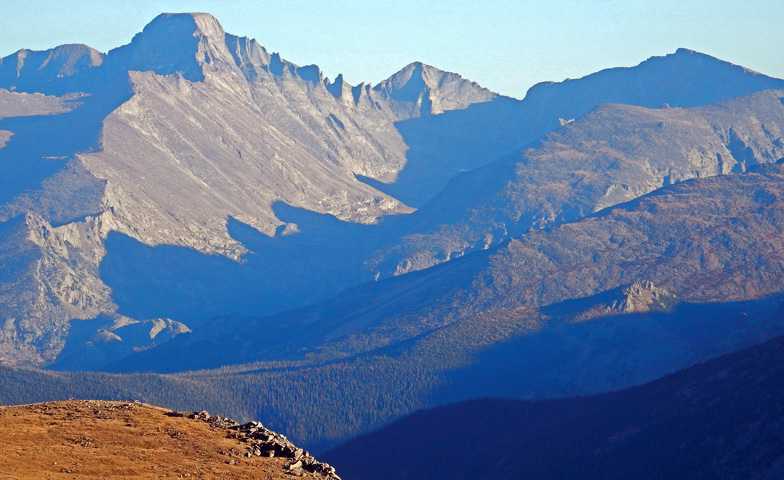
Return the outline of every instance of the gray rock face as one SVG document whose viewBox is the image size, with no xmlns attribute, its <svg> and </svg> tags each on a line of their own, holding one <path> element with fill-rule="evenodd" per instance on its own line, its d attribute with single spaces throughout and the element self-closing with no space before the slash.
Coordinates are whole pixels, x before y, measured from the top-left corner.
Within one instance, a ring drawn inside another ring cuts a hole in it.
<svg viewBox="0 0 784 480">
<path fill-rule="evenodd" d="M 254 40 L 227 34 L 213 17 L 206 14 L 162 14 L 126 45 L 101 55 L 86 47 L 63 47 L 32 56 L 22 52 L 4 59 L 0 85 L 22 91 L 89 92 L 85 101 L 71 102 L 79 93 L 54 98 L 3 92 L 2 138 L 6 145 L 0 152 L 0 172 L 4 178 L 0 221 L 5 222 L 6 273 L 18 268 L 29 273 L 26 282 L 9 280 L 1 287 L 8 326 L 3 362 L 50 364 L 62 349 L 69 320 L 107 318 L 129 311 L 138 320 L 173 315 L 193 326 L 210 316 L 238 308 L 237 298 L 248 298 L 244 311 L 273 310 L 337 292 L 348 280 L 325 283 L 318 278 L 359 259 L 351 243 L 335 246 L 329 238 L 350 226 L 375 224 L 381 216 L 411 212 L 408 206 L 356 178 L 393 180 L 406 164 L 407 147 L 394 122 L 430 112 L 410 109 L 406 100 L 386 98 L 380 89 L 329 83 L 315 66 L 300 67 L 269 53 Z M 491 93 L 458 77 L 421 64 L 422 95 L 434 99 L 439 113 L 493 97 Z M 205 274 L 220 278 L 216 300 L 204 308 L 210 295 L 186 275 L 191 261 L 170 260 L 165 271 L 127 251 L 167 245 L 186 255 L 198 251 L 216 271 Z M 310 212 L 339 221 L 330 223 L 333 233 L 313 230 L 310 239 L 293 246 L 285 239 L 310 227 L 284 217 L 280 210 Z M 255 253 L 228 228 L 235 224 L 256 239 L 258 253 L 278 260 L 247 261 Z M 176 301 L 145 303 L 139 290 L 151 285 Z M 322 257 L 329 251 L 324 266 L 308 273 L 314 255 Z M 142 268 L 153 280 L 129 274 L 135 268 Z M 22 115 L 51 114 L 23 123 Z M 110 233 L 120 240 L 106 247 Z M 160 312 L 161 305 L 174 305 L 173 311 Z M 179 278 L 160 286 L 168 274 Z M 279 245 L 266 254 L 264 244 Z M 98 330 L 113 332 L 110 322 Z M 42 137 L 35 133 L 45 129 L 52 134 Z"/>
<path fill-rule="evenodd" d="M 329 82 L 315 65 L 297 66 L 249 39 L 228 34 L 209 14 L 161 14 L 127 44 L 102 55 L 86 46 L 65 46 L 39 53 L 23 51 L 3 59 L 0 68 L 0 197 L 0 299 L 3 329 L 0 338 L 0 363 L 48 365 L 61 360 L 66 344 L 87 345 L 99 331 L 102 339 L 123 338 L 122 349 L 109 353 L 110 340 L 95 350 L 109 360 L 130 348 L 147 348 L 146 336 L 121 334 L 115 320 L 128 318 L 153 330 L 160 320 L 172 336 L 225 313 L 269 314 L 324 299 L 361 282 L 424 268 L 536 228 L 572 220 L 687 178 L 737 171 L 781 157 L 780 112 L 769 106 L 761 114 L 753 104 L 719 105 L 710 110 L 650 110 L 606 105 L 579 119 L 598 103 L 623 100 L 647 106 L 704 104 L 782 83 L 699 54 L 684 51 L 628 69 L 612 70 L 579 80 L 537 87 L 521 102 L 495 94 L 455 74 L 415 62 L 378 85 L 348 85 L 341 76 Z M 483 166 L 550 131 L 559 119 L 577 118 L 536 146 L 455 180 L 441 196 L 412 216 L 413 207 L 427 203 L 454 175 Z M 620 118 L 626 128 L 620 141 L 595 131 Z M 766 105 L 779 97 L 759 95 L 754 101 Z M 71 326 L 88 321 L 93 335 Z M 682 72 L 668 84 L 660 81 L 675 71 Z M 646 143 L 627 140 L 643 131 Z M 742 112 L 748 122 L 725 120 Z M 722 78 L 707 87 L 704 78 Z"/>
<path fill-rule="evenodd" d="M 104 54 L 88 46 L 79 44 L 61 45 L 45 51 L 35 51 L 23 49 L 0 60 L 0 84 L 9 89 L 24 92 L 50 92 L 59 90 L 61 85 L 68 82 L 68 78 L 103 64 Z"/>
<path fill-rule="evenodd" d="M 67 102 L 67 98 L 49 96 L 39 93 L 26 94 L 28 93 L 11 92 L 5 89 L 0 89 L 0 118 L 60 114 L 70 111 L 76 104 L 72 102 Z M 12 132 L 3 132 L 8 135 L 3 142 L 7 141 Z"/>
<path fill-rule="evenodd" d="M 653 311 L 666 311 L 670 309 L 672 305 L 676 300 L 676 297 L 665 290 L 655 287 L 652 282 L 637 282 L 624 289 L 625 299 L 619 302 L 615 302 L 611 305 L 610 310 L 625 313 L 645 313 Z"/>
<path fill-rule="evenodd" d="M 453 73 L 444 72 L 418 61 L 405 67 L 388 79 L 374 87 L 384 98 L 392 101 L 393 109 L 397 111 L 401 118 L 408 118 L 417 117 L 423 114 L 439 114 L 449 110 L 462 110 L 473 104 L 487 102 L 496 97 L 494 93 Z"/>
</svg>

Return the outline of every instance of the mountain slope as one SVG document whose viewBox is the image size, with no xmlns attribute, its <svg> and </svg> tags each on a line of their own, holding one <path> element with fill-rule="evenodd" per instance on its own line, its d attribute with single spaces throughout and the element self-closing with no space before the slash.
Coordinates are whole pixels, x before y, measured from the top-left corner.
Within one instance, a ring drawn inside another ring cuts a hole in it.
<svg viewBox="0 0 784 480">
<path fill-rule="evenodd" d="M 23 286 L 8 286 L 14 299 L 27 299 L 6 313 L 17 324 L 36 322 L 45 330 L 26 330 L 39 352 L 6 362 L 49 363 L 61 350 L 71 320 L 129 317 L 139 321 L 167 319 L 195 326 L 210 316 L 232 312 L 275 311 L 331 296 L 344 287 L 372 277 L 359 266 L 382 233 L 368 233 L 380 217 L 411 212 L 404 203 L 357 179 L 392 181 L 408 162 L 406 144 L 394 122 L 468 106 L 494 97 L 492 93 L 455 75 L 418 63 L 420 84 L 408 82 L 407 93 L 417 88 L 437 109 L 413 112 L 409 101 L 399 95 L 401 72 L 377 89 L 326 80 L 315 65 L 300 67 L 263 48 L 254 40 L 228 34 L 209 14 L 161 14 L 127 44 L 104 55 L 83 46 L 66 46 L 39 53 L 20 52 L 3 60 L 0 85 L 15 92 L 3 94 L 7 105 L 0 123 L 0 222 L 23 216 L 50 234 L 40 238 L 38 258 L 48 258 L 46 251 L 68 256 L 48 263 L 43 276 Z M 97 333 L 114 330 L 113 323 L 93 324 Z M 54 343 L 43 344 L 39 335 L 54 335 Z M 55 95 L 39 101 L 33 90 Z M 42 260 L 19 267 L 34 271 Z M 49 285 L 55 289 L 52 295 L 41 295 Z M 38 234 L 29 226 L 28 237 Z M 151 287 L 158 295 L 146 295 Z"/>
<path fill-rule="evenodd" d="M 633 67 L 607 69 L 579 79 L 542 83 L 532 87 L 521 101 L 499 96 L 488 101 L 471 105 L 464 110 L 456 110 L 437 115 L 424 116 L 399 122 L 398 127 L 411 149 L 407 154 L 408 162 L 394 183 L 372 185 L 418 208 L 443 189 L 449 179 L 462 172 L 475 169 L 520 149 L 571 120 L 578 119 L 601 104 L 612 103 L 658 108 L 664 105 L 683 108 L 708 105 L 763 90 L 784 88 L 784 81 L 766 76 L 697 52 L 680 49 L 672 54 L 648 59 Z M 415 69 L 415 63 L 399 73 Z M 388 85 L 395 76 L 380 85 Z M 423 189 L 430 194 L 425 196 L 420 193 Z"/>
<path fill-rule="evenodd" d="M 338 479 L 332 468 L 316 460 L 287 442 L 285 438 L 267 430 L 257 422 L 241 425 L 229 419 L 210 415 L 206 412 L 180 413 L 137 402 L 65 401 L 0 407 L 0 428 L 4 433 L 0 440 L 4 454 L 0 462 L 0 469 L 4 474 L 23 479 L 32 479 L 76 475 L 80 478 L 120 479 L 204 476 L 231 479 L 282 479 L 294 475 L 309 478 Z M 253 452 L 265 449 L 264 457 Z M 260 441 L 262 434 L 271 441 Z"/>
<path fill-rule="evenodd" d="M 457 177 L 435 198 L 414 214 L 402 239 L 394 239 L 377 253 L 371 264 L 382 277 L 424 268 L 470 251 L 484 248 L 528 231 L 575 220 L 610 206 L 631 200 L 661 187 L 691 178 L 741 172 L 755 164 L 776 162 L 784 156 L 784 92 L 776 90 L 761 92 L 707 106 L 688 109 L 651 109 L 621 105 L 604 105 L 551 133 L 519 152 Z"/>
<path fill-rule="evenodd" d="M 18 56 L 4 59 L 0 81 L 15 105 L 0 122 L 0 222 L 12 222 L 21 233 L 7 237 L 2 251 L 28 253 L 5 256 L 5 269 L 32 272 L 27 283 L 9 282 L 1 288 L 8 327 L 2 338 L 5 362 L 41 365 L 95 366 L 101 362 L 74 353 L 81 349 L 109 361 L 136 348 L 148 348 L 126 325 L 168 325 L 165 337 L 198 327 L 209 318 L 229 314 L 266 315 L 330 298 L 345 288 L 379 277 L 420 268 L 523 232 L 517 203 L 499 216 L 489 214 L 492 226 L 467 224 L 468 232 L 433 234 L 433 228 L 452 228 L 451 219 L 498 189 L 469 192 L 440 214 L 403 215 L 430 199 L 458 172 L 478 168 L 548 132 L 570 100 L 558 92 L 545 112 L 491 92 L 456 75 L 415 62 L 375 87 L 325 80 L 316 65 L 296 66 L 250 39 L 227 34 L 212 16 L 205 14 L 161 14 L 127 44 L 100 56 L 87 47 L 53 49 L 17 72 Z M 680 53 L 611 74 L 620 89 L 606 89 L 602 102 L 640 90 L 635 79 L 650 82 L 679 70 L 690 81 L 658 90 L 652 98 L 631 95 L 629 99 L 678 103 L 684 91 L 702 92 L 696 99 L 707 102 L 774 85 L 777 81 L 701 55 Z M 736 157 L 748 147 L 754 156 L 777 153 L 775 124 L 764 120 L 771 138 L 754 147 L 759 128 L 745 136 L 740 125 L 720 135 L 729 151 L 727 165 L 754 163 Z M 19 107 L 35 89 L 51 95 L 45 101 Z M 546 219 L 566 208 L 546 206 L 533 214 Z M 600 76 L 574 82 L 590 90 Z M 632 189 L 612 201 L 627 200 L 645 189 Z M 690 171 L 671 175 L 671 181 L 689 177 Z M 590 213 L 591 205 L 577 207 L 576 214 Z M 515 193 L 503 192 L 497 199 L 504 202 Z M 434 247 L 421 248 L 426 234 Z"/>
<path fill-rule="evenodd" d="M 0 60 L 0 84 L 12 90 L 23 92 L 40 92 L 50 94 L 55 93 L 60 95 L 66 91 L 61 85 L 68 82 L 70 77 L 77 75 L 102 64 L 105 55 L 88 46 L 79 44 L 72 44 L 59 46 L 45 51 L 35 51 L 23 49 Z"/>
<path fill-rule="evenodd" d="M 585 479 L 660 478 L 770 479 L 782 476 L 784 461 L 781 407 L 784 339 L 779 337 L 764 344 L 690 368 L 643 386 L 611 394 L 555 401 L 533 402 L 484 399 L 419 412 L 371 434 L 355 439 L 325 455 L 326 460 L 338 466 L 346 479 L 441 478 L 570 478 L 578 476 Z"/>
<path fill-rule="evenodd" d="M 260 362 L 215 370 L 162 375 L 158 374 L 109 375 L 104 373 L 39 371 L 31 369 L 0 367 L 0 402 L 19 403 L 72 398 L 135 398 L 179 410 L 206 409 L 246 421 L 255 418 L 266 418 L 266 424 L 317 452 L 420 409 L 489 394 L 528 398 L 551 397 L 616 389 L 648 381 L 698 361 L 753 344 L 783 333 L 781 310 L 776 311 L 782 297 L 746 302 L 693 305 L 680 303 L 672 312 L 608 313 L 620 296 L 613 292 L 601 298 L 586 299 L 580 308 L 564 305 L 559 317 L 550 312 L 518 309 L 471 317 L 411 339 L 373 349 L 362 336 L 340 342 L 304 360 Z M 605 313 L 580 319 L 584 313 L 607 308 Z"/>
<path fill-rule="evenodd" d="M 682 182 L 576 222 L 540 231 L 534 231 L 494 248 L 470 254 L 435 268 L 350 289 L 328 302 L 266 318 L 221 318 L 180 341 L 184 343 L 156 356 L 154 350 L 126 362 L 127 368 L 182 369 L 192 361 L 206 368 L 229 364 L 239 355 L 247 355 L 241 362 L 266 359 L 295 338 L 296 349 L 321 344 L 323 340 L 358 335 L 377 347 L 391 341 L 400 341 L 472 316 L 520 308 L 536 308 L 594 295 L 637 282 L 650 281 L 684 301 L 701 302 L 745 301 L 779 293 L 784 267 L 780 233 L 783 227 L 784 166 L 766 165 L 746 174 L 721 176 Z M 230 336 L 213 337 L 215 331 L 230 332 Z M 146 355 L 157 360 L 137 364 Z M 308 334 L 291 336 L 301 329 Z"/>
<path fill-rule="evenodd" d="M 634 67 L 606 69 L 578 79 L 568 79 L 562 82 L 544 82 L 534 86 L 527 93 L 523 101 L 534 114 L 554 113 L 564 120 L 577 119 L 599 104 L 614 103 L 640 106 L 648 108 L 660 108 L 664 102 L 671 107 L 683 108 L 708 105 L 731 98 L 750 94 L 762 90 L 782 88 L 782 81 L 692 50 L 680 48 L 675 53 L 649 59 Z M 553 105 L 558 105 L 558 110 L 552 113 Z"/>
<path fill-rule="evenodd" d="M 782 276 L 782 193 L 784 189 L 784 166 L 766 165 L 743 174 L 696 179 L 672 185 L 634 201 L 614 207 L 583 220 L 526 234 L 498 247 L 470 254 L 430 269 L 356 287 L 325 303 L 265 318 L 239 316 L 218 318 L 193 333 L 114 364 L 113 371 L 172 371 L 221 367 L 219 375 L 236 375 L 252 395 L 288 425 L 286 431 L 322 448 L 337 440 L 387 422 L 414 409 L 485 395 L 537 398 L 591 394 L 639 384 L 703 360 L 739 349 L 784 333 L 780 307 Z M 319 394 L 301 393 L 316 384 Z"/>
</svg>

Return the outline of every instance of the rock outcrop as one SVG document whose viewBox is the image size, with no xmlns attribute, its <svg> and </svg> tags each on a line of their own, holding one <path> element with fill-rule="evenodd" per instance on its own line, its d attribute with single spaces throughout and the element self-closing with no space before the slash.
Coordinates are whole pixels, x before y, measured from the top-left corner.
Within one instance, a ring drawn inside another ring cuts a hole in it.
<svg viewBox="0 0 784 480">
<path fill-rule="evenodd" d="M 174 412 L 168 414 L 174 416 L 182 416 L 204 422 L 215 428 L 226 429 L 232 432 L 232 436 L 248 444 L 248 450 L 246 456 L 271 457 L 288 459 L 284 470 L 292 475 L 301 476 L 306 472 L 318 475 L 329 480 L 340 480 L 333 467 L 317 460 L 305 450 L 296 446 L 283 435 L 272 431 L 264 427 L 261 423 L 256 421 L 240 424 L 233 420 L 228 418 L 210 414 L 204 411 L 190 413 Z"/>
<path fill-rule="evenodd" d="M 676 297 L 665 290 L 654 286 L 652 282 L 644 281 L 640 281 L 633 284 L 623 290 L 625 297 L 623 300 L 614 302 L 608 309 L 609 312 L 634 313 L 646 313 L 652 311 L 661 311 L 665 312 L 671 309 L 672 305 L 676 300 Z"/>
<path fill-rule="evenodd" d="M 599 303 L 576 315 L 573 321 L 583 321 L 618 314 L 629 314 L 636 313 L 641 314 L 653 312 L 669 313 L 674 309 L 678 302 L 677 296 L 670 293 L 665 289 L 657 287 L 650 281 L 638 281 L 630 285 L 619 288 L 600 296 Z"/>
</svg>

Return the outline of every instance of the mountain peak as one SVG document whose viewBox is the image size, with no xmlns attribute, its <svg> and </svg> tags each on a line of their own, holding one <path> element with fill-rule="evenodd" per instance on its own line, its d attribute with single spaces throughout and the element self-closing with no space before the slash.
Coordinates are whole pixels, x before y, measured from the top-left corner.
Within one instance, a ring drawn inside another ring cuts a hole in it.
<svg viewBox="0 0 784 480">
<path fill-rule="evenodd" d="M 109 59 L 120 64 L 127 70 L 152 71 L 161 75 L 178 73 L 190 81 L 200 81 L 204 79 L 204 66 L 215 64 L 234 64 L 234 60 L 226 45 L 226 34 L 219 22 L 212 15 L 205 13 L 164 13 L 159 15 L 144 27 L 143 31 L 135 36 L 130 43 L 109 52 Z"/>
<path fill-rule="evenodd" d="M 102 64 L 104 55 L 91 47 L 81 44 L 66 44 L 48 50 L 40 51 L 22 49 L 0 60 L 0 85 L 19 91 L 38 91 L 50 93 L 51 84 L 62 80 Z"/>
<path fill-rule="evenodd" d="M 378 86 L 385 85 L 397 92 L 399 97 L 409 95 L 420 92 L 426 88 L 437 88 L 439 79 L 444 75 L 456 75 L 436 68 L 418 61 L 416 61 L 407 65 L 384 81 Z"/>
<path fill-rule="evenodd" d="M 675 54 L 682 54 L 680 55 L 687 54 L 701 53 L 694 50 L 689 49 L 687 48 L 681 47 L 676 50 Z"/>
<path fill-rule="evenodd" d="M 557 112 L 548 128 L 557 126 L 556 118 L 578 118 L 602 103 L 618 103 L 659 109 L 663 104 L 682 108 L 702 106 L 768 89 L 779 89 L 784 87 L 784 81 L 763 75 L 745 68 L 716 58 L 709 55 L 680 47 L 673 53 L 662 56 L 653 56 L 632 67 L 621 67 L 605 69 L 578 79 L 568 79 L 562 82 L 543 82 L 531 87 L 523 100 L 530 112 L 532 117 L 542 119 L 555 108 Z M 715 82 L 709 79 L 722 79 Z"/>
<path fill-rule="evenodd" d="M 463 109 L 474 103 L 479 103 L 489 101 L 497 95 L 473 82 L 463 78 L 458 74 L 444 71 L 424 63 L 417 61 L 409 64 L 373 88 L 378 91 L 385 97 L 402 105 L 397 110 L 406 110 L 409 115 L 414 116 L 425 114 L 439 114 L 445 111 Z"/>
<path fill-rule="evenodd" d="M 189 13 L 162 13 L 152 20 L 143 30 L 162 28 L 175 30 L 182 29 L 187 31 L 194 27 L 193 35 L 217 37 L 222 39 L 225 34 L 225 32 L 216 18 L 209 13 L 197 12 Z"/>
</svg>

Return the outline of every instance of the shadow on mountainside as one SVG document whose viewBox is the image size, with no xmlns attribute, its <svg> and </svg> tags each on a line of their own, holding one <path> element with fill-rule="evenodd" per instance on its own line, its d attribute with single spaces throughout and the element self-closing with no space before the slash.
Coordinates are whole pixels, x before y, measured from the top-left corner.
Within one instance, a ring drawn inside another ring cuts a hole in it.
<svg viewBox="0 0 784 480">
<path fill-rule="evenodd" d="M 66 168 L 67 163 L 75 154 L 93 151 L 100 148 L 100 137 L 104 118 L 132 96 L 128 83 L 124 82 L 77 100 L 82 103 L 71 111 L 57 115 L 47 115 L 28 117 L 17 117 L 0 119 L 0 130 L 12 131 L 13 135 L 4 148 L 0 148 L 0 205 L 10 202 L 22 192 L 39 189 L 42 182 Z"/>
<path fill-rule="evenodd" d="M 594 394 L 642 384 L 696 363 L 757 344 L 784 333 L 784 293 L 761 299 L 737 302 L 703 303 L 677 302 L 670 312 L 657 312 L 608 314 L 592 319 L 582 321 L 569 318 L 592 304 L 605 304 L 609 291 L 591 297 L 563 302 L 541 309 L 553 324 L 534 334 L 522 336 L 492 345 L 477 355 L 473 362 L 446 374 L 442 387 L 433 393 L 432 404 L 442 404 L 480 397 L 529 398 L 563 397 Z M 455 385 L 470 386 L 469 391 L 463 391 Z"/>
<path fill-rule="evenodd" d="M 229 235 L 250 250 L 238 261 L 217 255 L 207 255 L 187 247 L 164 245 L 151 247 L 121 233 L 111 233 L 106 240 L 107 253 L 100 266 L 101 278 L 113 291 L 112 298 L 119 306 L 118 313 L 135 318 L 169 318 L 196 327 L 210 317 L 232 313 L 266 315 L 326 298 L 336 294 L 347 285 L 366 280 L 358 265 L 375 240 L 374 227 L 343 222 L 330 215 L 317 213 L 278 202 L 272 207 L 279 218 L 288 224 L 296 224 L 297 233 L 288 233 L 281 227 L 276 237 L 269 237 L 233 218 L 226 220 Z"/>
<path fill-rule="evenodd" d="M 310 449 L 324 449 L 357 434 L 370 431 L 421 408 L 427 408 L 465 398 L 473 398 L 491 394 L 504 397 L 549 398 L 625 388 L 784 333 L 780 304 L 781 294 L 757 301 L 707 304 L 682 304 L 671 313 L 629 314 L 605 316 L 575 324 L 545 325 L 537 330 L 527 326 L 540 313 L 515 310 L 476 316 L 391 345 L 378 347 L 364 353 L 317 363 L 271 362 L 203 372 L 164 376 L 148 375 L 66 374 L 78 381 L 58 385 L 58 395 L 79 397 L 89 384 L 91 396 L 105 398 L 135 398 L 167 405 L 201 403 L 217 413 L 251 411 Z M 595 301 L 585 305 L 563 304 L 542 310 L 553 315 L 556 308 L 581 310 Z M 0 392 L 0 396 L 22 401 L 13 387 Z M 346 342 L 331 345 L 338 358 L 345 353 Z M 183 395 L 182 388 L 196 384 L 194 395 Z M 40 389 L 64 376 L 42 379 Z M 663 367 L 652 368 L 650 361 L 665 359 Z M 225 395 L 240 390 L 244 395 Z M 219 344 L 220 333 L 212 337 Z M 259 339 L 249 339 L 251 347 Z M 176 355 L 170 361 L 182 362 Z"/>
<path fill-rule="evenodd" d="M 475 169 L 492 161 L 501 156 L 515 151 L 539 136 L 533 132 L 523 110 L 519 108 L 519 101 L 508 97 L 497 97 L 488 102 L 472 104 L 467 109 L 446 111 L 437 115 L 425 115 L 407 120 L 396 122 L 396 126 L 409 148 L 406 165 L 394 183 L 384 183 L 364 177 L 359 177 L 363 182 L 400 200 L 409 206 L 418 207 L 441 191 L 450 179 L 459 173 Z"/>
<path fill-rule="evenodd" d="M 781 402 L 784 386 L 784 338 L 778 337 L 768 342 L 689 368 L 642 386 L 605 395 L 535 402 L 497 399 L 477 399 L 428 411 L 420 411 L 374 433 L 354 439 L 323 456 L 348 480 L 371 480 L 451 478 L 491 479 L 512 478 L 609 480 L 626 479 L 781 479 L 784 436 Z"/>
<path fill-rule="evenodd" d="M 516 151 L 566 122 L 579 118 L 601 104 L 614 103 L 650 108 L 703 106 L 764 90 L 784 88 L 784 80 L 765 76 L 704 54 L 679 48 L 675 53 L 660 57 L 652 57 L 636 66 L 627 68 L 611 68 L 577 79 L 567 79 L 562 82 L 543 82 L 532 87 L 522 101 L 500 96 L 488 102 L 474 104 L 463 110 L 447 111 L 438 115 L 426 115 L 398 122 L 396 126 L 410 149 L 407 154 L 407 164 L 394 183 L 387 184 L 363 178 L 370 185 L 403 201 L 410 206 L 419 207 L 442 190 L 450 179 L 461 172 L 475 169 Z M 721 77 L 721 82 L 711 81 Z"/>
</svg>

